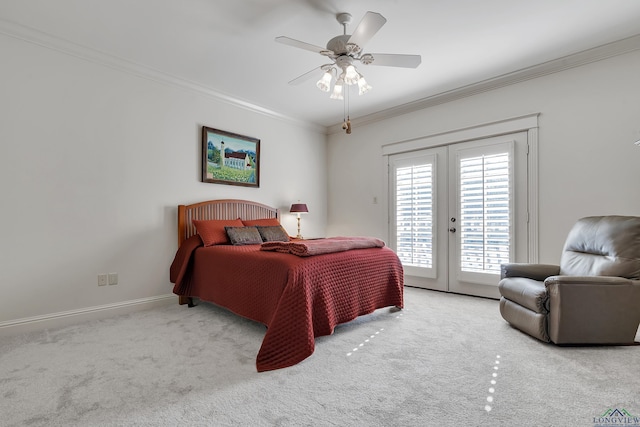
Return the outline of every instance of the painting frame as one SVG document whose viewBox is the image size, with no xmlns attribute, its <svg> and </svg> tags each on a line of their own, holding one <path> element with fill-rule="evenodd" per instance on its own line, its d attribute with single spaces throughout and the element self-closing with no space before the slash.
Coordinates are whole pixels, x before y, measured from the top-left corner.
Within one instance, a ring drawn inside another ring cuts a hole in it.
<svg viewBox="0 0 640 427">
<path fill-rule="evenodd" d="M 260 181 L 260 139 L 242 135 L 202 125 L 202 167 L 201 180 L 205 183 L 210 183 L 254 187 L 259 187 Z"/>
</svg>

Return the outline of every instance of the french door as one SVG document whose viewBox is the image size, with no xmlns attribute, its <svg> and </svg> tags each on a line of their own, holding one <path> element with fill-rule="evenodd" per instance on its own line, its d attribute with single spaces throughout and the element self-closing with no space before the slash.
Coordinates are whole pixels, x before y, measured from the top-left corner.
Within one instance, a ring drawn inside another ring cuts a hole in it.
<svg viewBox="0 0 640 427">
<path fill-rule="evenodd" d="M 395 249 L 403 264 L 405 272 L 405 283 L 410 286 L 495 298 L 499 297 L 498 286 L 501 263 L 527 261 L 527 132 L 520 132 L 511 134 L 408 152 L 389 156 L 389 179 L 391 214 L 390 244 Z"/>
</svg>

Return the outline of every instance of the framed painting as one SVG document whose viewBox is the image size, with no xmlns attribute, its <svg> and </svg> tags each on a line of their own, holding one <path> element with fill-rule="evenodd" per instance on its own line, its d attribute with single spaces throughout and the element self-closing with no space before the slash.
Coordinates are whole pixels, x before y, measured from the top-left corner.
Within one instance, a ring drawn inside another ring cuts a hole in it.
<svg viewBox="0 0 640 427">
<path fill-rule="evenodd" d="M 259 187 L 260 140 L 258 139 L 203 126 L 202 131 L 202 182 L 254 187 Z"/>
</svg>

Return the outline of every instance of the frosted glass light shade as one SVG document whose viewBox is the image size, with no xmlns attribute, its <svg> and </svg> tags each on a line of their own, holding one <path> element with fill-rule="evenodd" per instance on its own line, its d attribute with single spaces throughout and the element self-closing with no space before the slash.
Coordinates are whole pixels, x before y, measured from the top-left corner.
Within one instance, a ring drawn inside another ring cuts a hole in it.
<svg viewBox="0 0 640 427">
<path fill-rule="evenodd" d="M 330 96 L 331 99 L 336 99 L 340 100 L 344 99 L 342 94 L 343 90 L 343 82 L 339 79 L 334 86 L 333 92 Z"/>
<path fill-rule="evenodd" d="M 345 72 L 345 76 L 344 80 L 346 84 L 351 85 L 355 84 L 358 80 L 360 76 L 353 65 L 349 65 L 346 69 Z"/>
<path fill-rule="evenodd" d="M 359 91 L 359 95 L 362 95 L 370 91 L 373 88 L 366 81 L 364 77 L 361 76 L 359 80 L 358 81 Z"/>
<path fill-rule="evenodd" d="M 330 71 L 326 71 L 321 78 L 316 84 L 317 87 L 321 90 L 325 92 L 327 92 L 330 90 L 330 86 L 332 78 L 332 75 Z"/>
</svg>

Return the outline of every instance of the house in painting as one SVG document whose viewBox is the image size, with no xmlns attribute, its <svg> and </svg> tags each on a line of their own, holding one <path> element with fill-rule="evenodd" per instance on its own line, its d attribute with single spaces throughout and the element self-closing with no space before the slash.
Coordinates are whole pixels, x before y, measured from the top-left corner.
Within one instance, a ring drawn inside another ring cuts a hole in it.
<svg viewBox="0 0 640 427">
<path fill-rule="evenodd" d="M 224 152 L 224 165 L 228 167 L 241 170 L 245 170 L 250 168 L 251 164 L 248 158 L 247 153 L 239 152 Z"/>
</svg>

